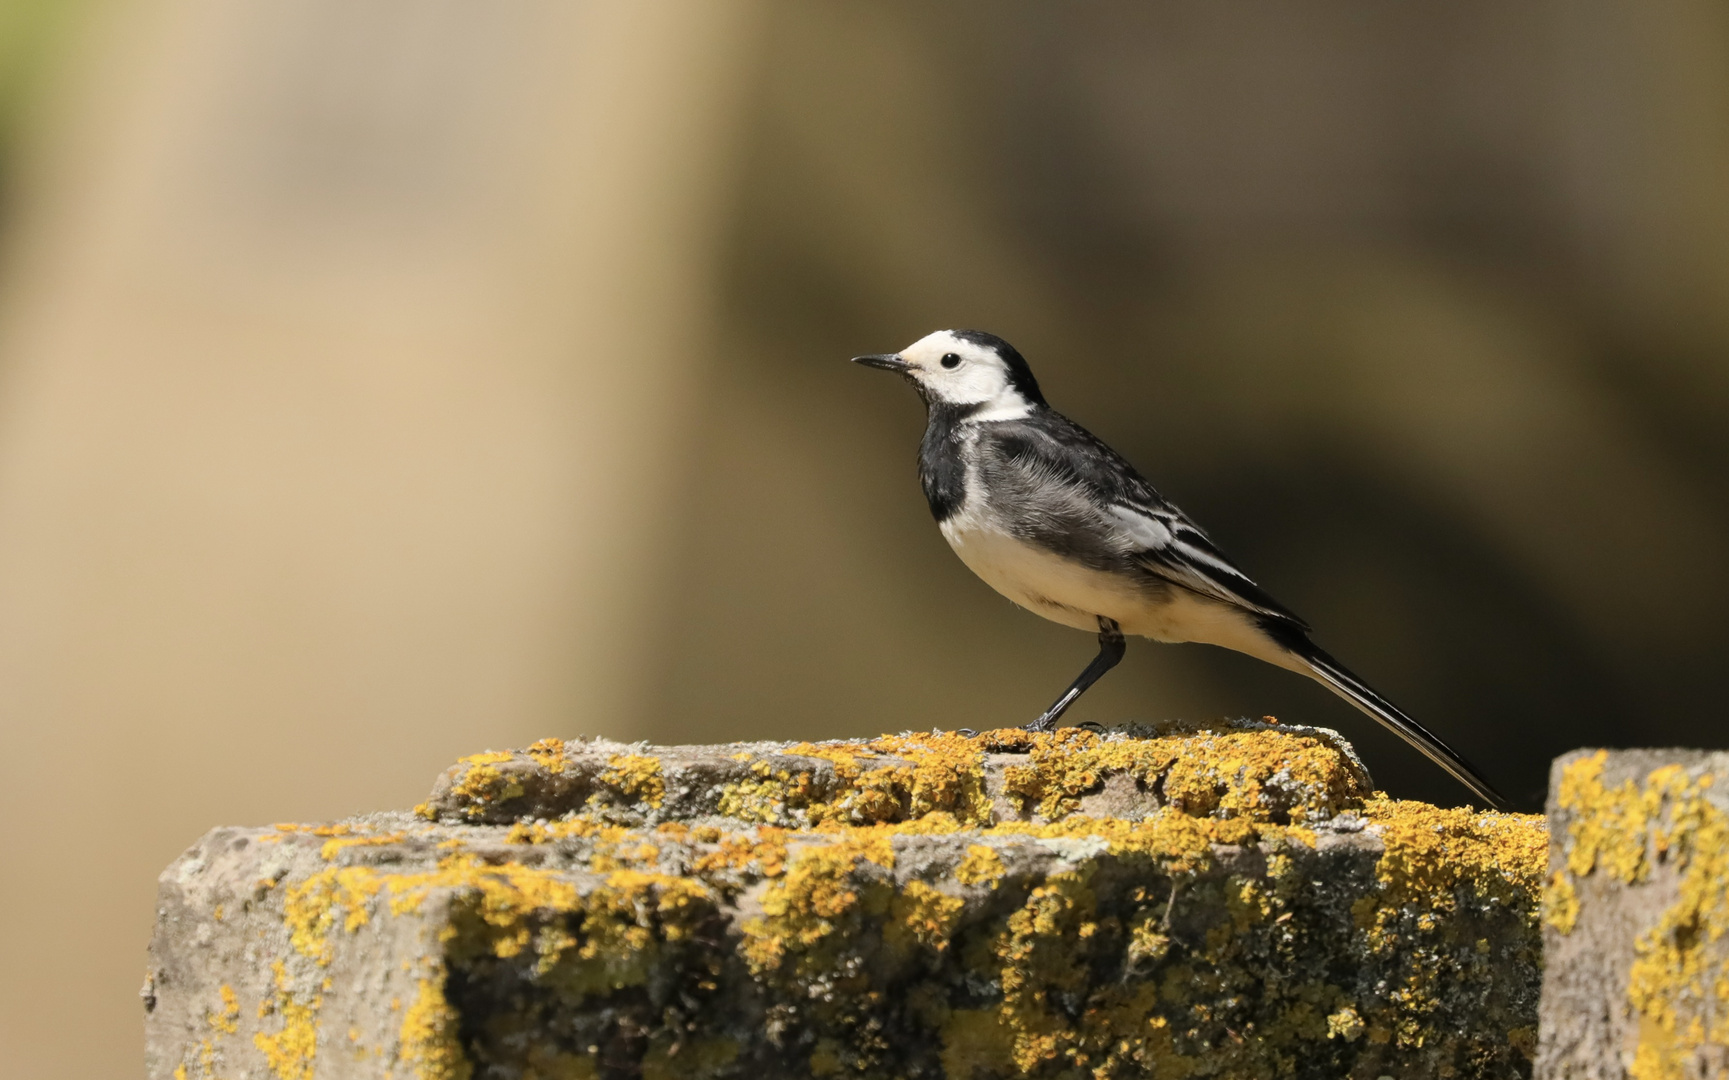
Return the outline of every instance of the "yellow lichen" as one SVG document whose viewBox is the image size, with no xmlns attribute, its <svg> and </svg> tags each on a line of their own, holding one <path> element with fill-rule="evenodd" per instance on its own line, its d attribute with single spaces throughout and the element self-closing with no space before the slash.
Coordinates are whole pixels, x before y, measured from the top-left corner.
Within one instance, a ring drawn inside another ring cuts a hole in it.
<svg viewBox="0 0 1729 1080">
<path fill-rule="evenodd" d="M 351 933 L 369 921 L 369 901 L 381 888 L 381 876 L 369 867 L 329 867 L 287 888 L 284 903 L 284 920 L 290 932 L 291 943 L 297 952 L 327 966 L 334 955 L 327 935 L 336 925 Z"/>
<path fill-rule="evenodd" d="M 774 878 L 782 875 L 787 857 L 786 830 L 764 825 L 747 834 L 716 835 L 710 842 L 714 844 L 713 850 L 701 854 L 692 865 L 692 872 L 701 877 L 725 871 L 753 872 L 765 878 Z M 701 842 L 695 836 L 692 841 Z"/>
<path fill-rule="evenodd" d="M 238 1020 L 240 1009 L 238 998 L 232 986 L 225 983 L 218 988 L 222 1004 L 219 1010 L 206 1010 L 206 1020 L 210 1026 L 225 1034 L 235 1034 L 238 1030 Z"/>
<path fill-rule="evenodd" d="M 975 844 L 968 847 L 967 854 L 955 870 L 955 879 L 964 885 L 984 884 L 994 889 L 1006 871 L 1000 856 L 992 847 Z"/>
<path fill-rule="evenodd" d="M 1009 728 L 976 736 L 948 733 L 888 736 L 857 743 L 799 744 L 785 748 L 781 766 L 760 759 L 751 764 L 751 777 L 725 785 L 718 812 L 744 820 L 810 826 L 898 823 L 945 813 L 960 827 L 990 825 L 997 815 L 985 779 L 985 751 L 1025 753 L 1027 763 L 1007 765 L 1002 772 L 1002 793 L 1048 822 L 1077 812 L 1084 797 L 1100 790 L 1111 777 L 1124 776 L 1146 789 L 1160 784 L 1169 803 L 1192 815 L 1279 821 L 1329 815 L 1359 805 L 1366 793 L 1360 774 L 1338 749 L 1319 738 L 1285 731 L 1190 732 L 1161 738 L 1128 739 L 1070 727 L 1042 734 Z M 816 758 L 832 766 L 832 781 L 819 782 L 815 772 L 783 764 L 786 758 Z"/>
<path fill-rule="evenodd" d="M 905 1007 L 941 1044 L 936 1052 L 955 1076 L 976 1070 L 1087 1076 L 1283 1075 L 1306 1053 L 1412 1053 L 1457 1037 L 1445 1027 L 1452 986 L 1476 986 L 1509 949 L 1531 949 L 1545 839 L 1540 819 L 1451 811 L 1369 797 L 1349 760 L 1322 739 L 1281 731 L 1201 733 L 1151 740 L 1011 730 L 973 738 L 939 733 L 791 747 L 775 759 L 745 757 L 747 778 L 728 785 L 720 806 L 733 828 L 666 823 L 652 830 L 615 825 L 622 801 L 653 810 L 667 795 L 659 759 L 615 754 L 598 780 L 613 798 L 561 821 L 522 821 L 502 831 L 522 862 L 487 843 L 446 855 L 431 869 L 395 874 L 388 866 L 327 867 L 287 887 L 285 913 L 296 952 L 322 963 L 368 920 L 416 913 L 436 893 L 450 898 L 438 939 L 450 971 L 527 971 L 525 1008 L 577 1009 L 672 971 L 698 996 L 723 986 L 722 903 L 759 908 L 741 927 L 743 970 L 771 1001 L 787 1002 L 804 1026 L 811 1075 L 892 1075 L 896 1052 L 871 1019 L 886 1005 L 879 964 L 909 988 Z M 1301 822 L 1349 807 L 1386 848 L 1350 920 L 1308 928 L 1317 833 Z M 1384 994 L 1331 985 L 1326 967 L 1286 968 L 1269 984 L 1266 962 L 1316 933 L 1339 934 L 1389 972 Z M 665 1027 L 645 1036 L 644 1076 L 708 1076 L 736 1066 L 737 1045 L 700 1038 L 698 1027 Z M 438 974 L 403 1013 L 402 1055 L 456 1024 Z M 1084 799 L 1123 780 L 1161 794 L 1166 805 L 1138 821 L 1084 816 Z M 895 847 L 962 830 L 952 894 L 928 880 L 922 854 L 896 873 Z M 599 1050 L 539 1045 L 530 1067 L 536 1077 L 596 1075 Z M 999 821 L 986 786 L 986 754 L 1024 753 L 1003 784 L 1033 821 Z M 504 760 L 483 754 L 456 785 L 500 797 L 498 781 L 474 777 Z M 947 982 L 918 980 L 943 965 L 971 988 L 965 1009 L 952 1002 Z M 564 748 L 545 740 L 529 752 L 544 769 Z M 1520 1024 L 1511 1022 L 1497 1052 L 1521 1046 Z M 356 829 L 341 843 L 394 842 Z M 1060 853 L 1076 869 L 1050 871 L 1050 853 Z M 1028 859 L 1012 852 L 1029 843 L 1045 851 Z"/>
<path fill-rule="evenodd" d="M 629 802 L 638 802 L 653 808 L 659 808 L 664 800 L 665 786 L 660 762 L 657 758 L 641 755 L 613 755 L 608 762 L 608 768 L 600 774 L 599 782 Z"/>
<path fill-rule="evenodd" d="M 1327 1017 L 1327 1037 L 1343 1039 L 1348 1042 L 1356 1040 L 1362 1035 L 1365 1026 L 1356 1009 L 1350 1006 L 1345 1006 Z"/>
<path fill-rule="evenodd" d="M 309 1003 L 301 1000 L 291 989 L 285 965 L 279 960 L 272 963 L 275 989 L 273 996 L 261 1005 L 261 1017 L 274 1013 L 282 1017 L 282 1027 L 276 1032 L 257 1032 L 253 1038 L 254 1044 L 264 1056 L 268 1069 L 280 1080 L 311 1080 L 317 1051 L 318 1031 L 316 1015 L 322 1004 L 322 996 L 315 996 Z"/>
<path fill-rule="evenodd" d="M 549 772 L 556 775 L 563 773 L 567 765 L 564 753 L 564 742 L 556 738 L 543 738 L 532 745 L 524 752 Z"/>
<path fill-rule="evenodd" d="M 1636 1080 L 1674 1080 L 1694 1074 L 1707 1047 L 1729 1043 L 1729 973 L 1724 936 L 1729 933 L 1729 817 L 1704 796 L 1715 780 L 1707 774 L 1695 780 L 1677 764 L 1653 769 L 1640 783 L 1631 778 L 1612 788 L 1602 783 L 1608 754 L 1601 751 L 1570 763 L 1562 773 L 1555 798 L 1569 818 L 1564 844 L 1565 870 L 1552 878 L 1545 898 L 1549 921 L 1563 934 L 1572 931 L 1581 912 L 1575 880 L 1598 872 L 1628 887 L 1648 880 L 1657 864 L 1678 875 L 1677 898 L 1636 940 L 1625 998 L 1638 1018 L 1638 1044 L 1629 1073 Z"/>
<path fill-rule="evenodd" d="M 519 781 L 499 771 L 492 763 L 501 760 L 510 760 L 510 754 L 485 754 L 462 760 L 468 767 L 462 777 L 450 790 L 451 797 L 461 801 L 463 814 L 471 820 L 479 820 L 491 805 L 521 796 L 524 790 Z"/>
<path fill-rule="evenodd" d="M 891 901 L 889 917 L 884 936 L 891 949 L 906 951 L 914 947 L 920 947 L 939 952 L 947 948 L 951 934 L 965 905 L 963 900 L 946 894 L 925 882 L 915 880 L 908 883 Z"/>
<path fill-rule="evenodd" d="M 391 832 L 370 835 L 337 837 L 328 840 L 320 847 L 320 857 L 326 861 L 331 861 L 344 849 L 360 846 L 389 846 L 399 843 L 405 839 L 406 834 L 399 832 Z"/>
<path fill-rule="evenodd" d="M 1455 889 L 1465 885 L 1481 895 L 1495 894 L 1500 899 L 1538 895 L 1547 858 L 1548 834 L 1545 819 L 1539 815 L 1487 813 L 1466 808 L 1446 809 L 1423 803 L 1380 798 L 1369 802 L 1363 814 L 1387 845 L 1377 871 L 1390 904 L 1424 903 L 1451 910 Z"/>
<path fill-rule="evenodd" d="M 1531 901 L 1541 895 L 1547 852 L 1547 826 L 1542 816 L 1497 814 L 1376 797 L 1365 806 L 1364 815 L 1386 844 L 1377 868 L 1381 892 L 1359 900 L 1354 913 L 1369 953 L 1398 960 L 1402 974 L 1390 1007 L 1367 1010 L 1364 1018 L 1371 1042 L 1388 1042 L 1401 1048 L 1416 1048 L 1435 1036 L 1424 1017 L 1439 1011 L 1448 988 L 1434 974 L 1444 964 L 1466 972 L 1474 969 L 1487 973 L 1498 960 L 1482 942 L 1455 940 L 1456 915 L 1462 903 L 1523 911 L 1533 931 L 1540 913 Z M 1536 939 L 1532 935 L 1527 946 L 1535 965 Z M 1458 951 L 1466 943 L 1472 947 L 1468 954 Z"/>
<path fill-rule="evenodd" d="M 1729 817 L 1704 796 L 1715 777 L 1691 778 L 1681 767 L 1672 765 L 1651 771 L 1642 786 L 1629 782 L 1612 791 L 1581 782 L 1568 794 L 1581 801 L 1562 804 L 1574 815 L 1569 835 L 1597 845 L 1597 867 L 1625 881 L 1642 879 L 1650 873 L 1650 860 L 1605 860 L 1604 851 L 1624 852 L 1635 847 L 1667 863 L 1679 877 L 1677 898 L 1654 925 L 1637 936 L 1626 994 L 1639 1019 L 1639 1042 L 1629 1074 L 1636 1080 L 1674 1080 L 1698 1074 L 1706 1048 L 1729 1044 L 1729 946 L 1722 941 L 1729 928 Z M 1596 756 L 1574 764 L 1586 779 L 1601 771 Z M 1636 836 L 1613 835 L 1614 829 L 1641 829 Z"/>
<path fill-rule="evenodd" d="M 1633 883 L 1643 879 L 1647 871 L 1646 854 L 1647 835 L 1662 794 L 1653 787 L 1643 792 L 1629 779 L 1612 792 L 1604 788 L 1601 778 L 1607 758 L 1605 750 L 1574 762 L 1564 770 L 1556 791 L 1557 804 L 1573 813 L 1565 846 L 1568 872 L 1578 878 L 1599 869 L 1620 882 Z"/>
<path fill-rule="evenodd" d="M 803 967 L 820 966 L 815 947 L 837 931 L 844 915 L 879 914 L 888 907 L 889 891 L 885 883 L 869 891 L 861 909 L 858 881 L 852 871 L 862 861 L 892 869 L 894 858 L 889 834 L 881 828 L 860 828 L 858 834 L 800 851 L 789 863 L 783 876 L 769 885 L 761 900 L 763 916 L 747 920 L 742 927 L 745 940 L 741 951 L 753 970 L 759 973 L 778 968 L 789 954 L 799 956 Z"/>
<path fill-rule="evenodd" d="M 1550 879 L 1543 896 L 1544 921 L 1563 935 L 1570 934 L 1576 924 L 1579 912 L 1579 899 L 1571 878 L 1564 872 L 1556 872 Z"/>
<path fill-rule="evenodd" d="M 399 1032 L 398 1062 L 413 1069 L 418 1080 L 466 1080 L 472 1074 L 472 1066 L 462 1049 L 458 1037 L 458 1015 L 446 1000 L 443 990 L 444 975 L 420 978 L 416 1000 L 405 1011 Z"/>
</svg>

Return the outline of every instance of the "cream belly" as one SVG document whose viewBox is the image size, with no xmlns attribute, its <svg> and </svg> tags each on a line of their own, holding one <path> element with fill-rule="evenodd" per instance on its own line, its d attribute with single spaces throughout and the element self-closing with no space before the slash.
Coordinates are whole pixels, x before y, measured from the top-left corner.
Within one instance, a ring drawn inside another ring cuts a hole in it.
<svg viewBox="0 0 1729 1080">
<path fill-rule="evenodd" d="M 1184 588 L 1149 586 L 1094 569 L 1020 541 L 1000 531 L 967 526 L 951 520 L 940 528 L 961 561 L 995 590 L 1022 607 L 1060 624 L 1096 634 L 1100 615 L 1114 620 L 1124 633 L 1166 642 L 1197 642 L 1227 647 L 1292 670 L 1308 673 L 1308 668 L 1267 637 L 1241 609 L 1200 596 Z"/>
</svg>

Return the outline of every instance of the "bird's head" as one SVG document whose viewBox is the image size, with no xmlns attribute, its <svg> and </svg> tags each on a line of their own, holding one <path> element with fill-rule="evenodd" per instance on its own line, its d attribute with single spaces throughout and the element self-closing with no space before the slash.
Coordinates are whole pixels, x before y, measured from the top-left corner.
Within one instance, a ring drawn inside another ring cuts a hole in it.
<svg viewBox="0 0 1729 1080">
<path fill-rule="evenodd" d="M 1046 404 L 1027 362 L 1013 346 L 995 335 L 975 330 L 940 330 L 926 336 L 897 353 L 854 357 L 854 362 L 899 373 L 910 380 L 928 405 L 970 406 L 974 417 L 1004 419 L 1023 416 L 1034 407 Z"/>
</svg>

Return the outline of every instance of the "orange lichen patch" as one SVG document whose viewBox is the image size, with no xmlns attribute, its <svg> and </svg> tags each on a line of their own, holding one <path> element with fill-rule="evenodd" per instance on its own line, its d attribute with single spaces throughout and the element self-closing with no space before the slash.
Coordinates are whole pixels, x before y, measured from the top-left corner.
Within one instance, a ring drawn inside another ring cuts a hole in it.
<svg viewBox="0 0 1729 1080">
<path fill-rule="evenodd" d="M 550 773 L 556 775 L 562 773 L 568 764 L 564 752 L 564 742 L 556 738 L 544 738 L 529 746 L 525 753 Z"/>
<path fill-rule="evenodd" d="M 761 826 L 749 833 L 718 835 L 713 849 L 699 856 L 692 864 L 692 872 L 702 877 L 725 871 L 753 873 L 765 878 L 775 878 L 783 873 L 787 856 L 786 831 L 772 826 Z"/>
<path fill-rule="evenodd" d="M 278 959 L 272 963 L 275 989 L 273 996 L 260 1005 L 260 1019 L 273 1014 L 282 1017 L 282 1027 L 276 1032 L 259 1032 L 254 1035 L 254 1044 L 264 1056 L 268 1069 L 280 1080 L 312 1080 L 318 1033 L 316 1015 L 322 1004 L 322 996 L 314 997 L 310 1003 L 302 1002 L 290 988 L 290 981 L 284 964 Z"/>
<path fill-rule="evenodd" d="M 665 794 L 665 786 L 660 759 L 642 755 L 613 755 L 608 762 L 608 768 L 599 775 L 600 783 L 628 802 L 635 802 L 654 808 L 661 807 Z"/>
<path fill-rule="evenodd" d="M 488 751 L 481 753 L 467 756 L 459 759 L 458 764 L 479 765 L 501 764 L 514 759 L 514 754 L 509 751 Z"/>
<path fill-rule="evenodd" d="M 1626 999 L 1639 1018 L 1639 1042 L 1629 1074 L 1637 1080 L 1673 1080 L 1696 1075 L 1706 1048 L 1729 1043 L 1729 904 L 1729 817 L 1705 796 L 1715 781 L 1709 774 L 1695 778 L 1677 764 L 1651 770 L 1640 784 L 1631 778 L 1612 788 L 1601 782 L 1608 755 L 1602 751 L 1571 763 L 1562 773 L 1556 800 L 1570 818 L 1565 843 L 1566 869 L 1552 878 L 1545 900 L 1552 926 L 1569 933 L 1580 915 L 1575 879 L 1599 872 L 1629 886 L 1649 879 L 1655 864 L 1664 864 L 1679 877 L 1677 898 L 1655 924 L 1636 938 Z"/>
</svg>

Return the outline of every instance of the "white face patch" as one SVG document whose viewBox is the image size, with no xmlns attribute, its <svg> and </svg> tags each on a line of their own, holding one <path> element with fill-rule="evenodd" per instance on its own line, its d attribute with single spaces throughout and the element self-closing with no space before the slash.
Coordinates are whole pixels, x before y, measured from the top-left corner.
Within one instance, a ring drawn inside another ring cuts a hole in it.
<svg viewBox="0 0 1729 1080">
<path fill-rule="evenodd" d="M 1011 384 L 1006 364 L 991 348 L 963 340 L 945 329 L 928 335 L 897 354 L 909 365 L 909 373 L 933 400 L 948 404 L 982 406 L 969 419 L 984 421 L 1023 418 L 1030 412 L 1030 404 Z M 942 363 L 945 357 L 952 358 L 949 366 Z"/>
</svg>

